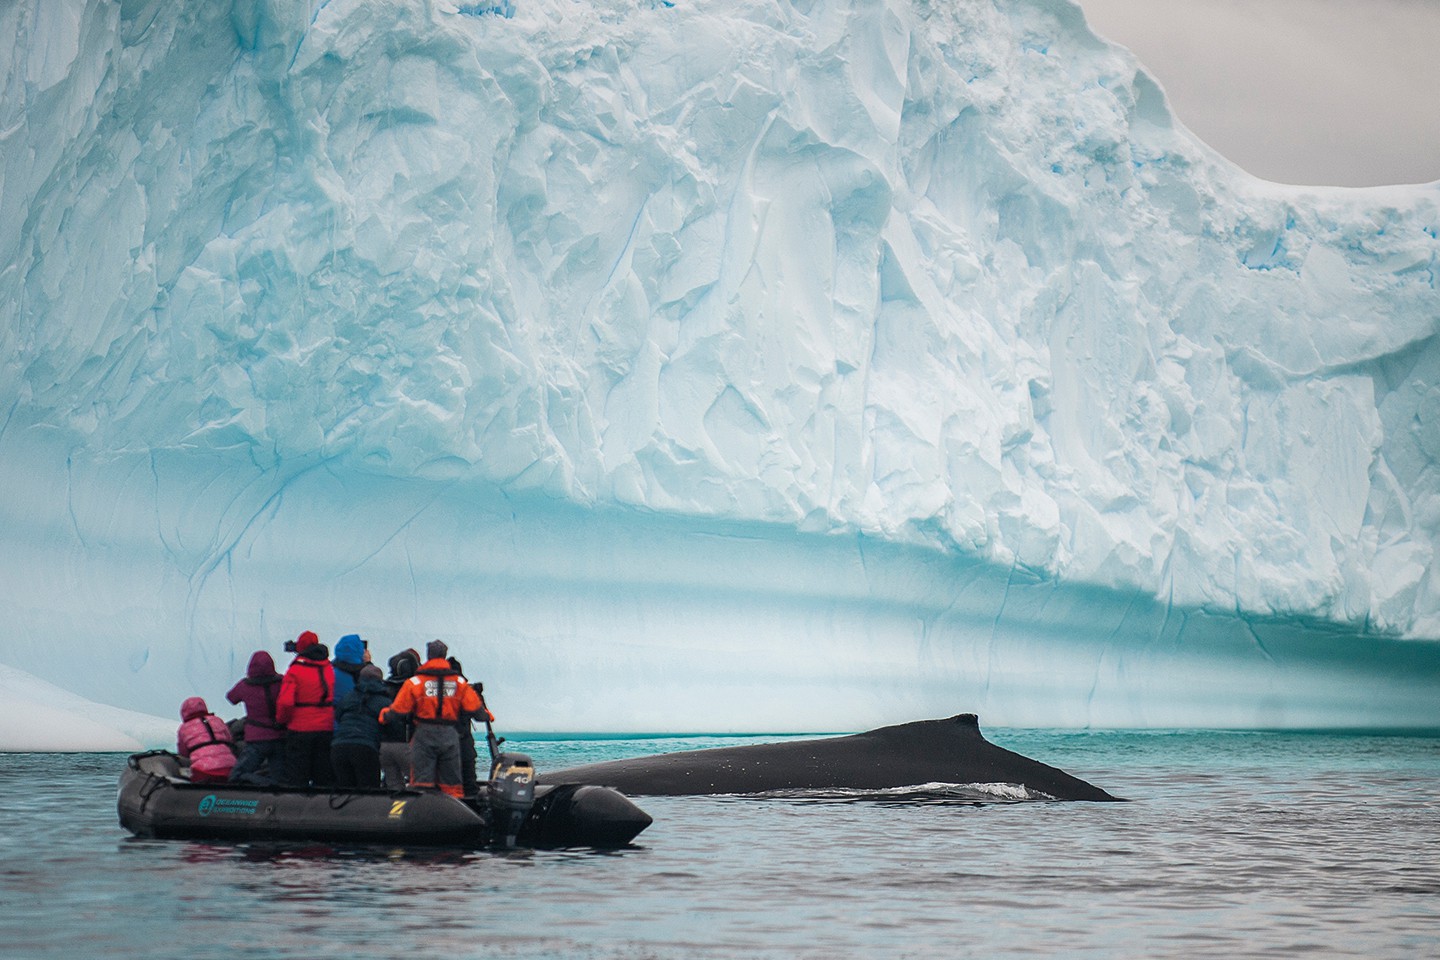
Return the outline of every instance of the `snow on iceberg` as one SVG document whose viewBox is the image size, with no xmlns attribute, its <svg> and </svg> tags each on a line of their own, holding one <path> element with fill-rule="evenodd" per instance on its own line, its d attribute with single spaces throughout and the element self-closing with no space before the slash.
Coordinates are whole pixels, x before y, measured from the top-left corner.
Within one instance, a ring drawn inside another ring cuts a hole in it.
<svg viewBox="0 0 1440 960">
<path fill-rule="evenodd" d="M 171 721 L 90 701 L 20 670 L 0 665 L 0 752 L 135 751 L 162 748 L 174 749 L 179 720 Z"/>
<path fill-rule="evenodd" d="M 428 0 L 236 0 L 228 5 L 58 0 L 0 8 L 0 194 L 0 607 L 7 621 L 0 658 L 92 699 L 159 713 L 196 691 L 214 700 L 242 671 L 250 651 L 315 627 L 328 639 L 358 628 L 381 653 L 445 635 L 510 724 L 537 729 L 851 729 L 975 709 L 990 725 L 1431 726 L 1440 678 L 1440 504 L 1439 187 L 1324 190 L 1260 183 L 1214 155 L 1173 120 L 1161 91 L 1126 51 L 1098 39 L 1068 0 L 933 6 L 917 2 L 522 2 L 506 8 Z"/>
</svg>

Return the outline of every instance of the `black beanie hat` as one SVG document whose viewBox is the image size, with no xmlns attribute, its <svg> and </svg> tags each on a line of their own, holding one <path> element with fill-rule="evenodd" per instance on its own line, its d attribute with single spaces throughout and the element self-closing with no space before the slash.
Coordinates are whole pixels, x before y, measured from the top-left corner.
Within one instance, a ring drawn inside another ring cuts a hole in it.
<svg viewBox="0 0 1440 960">
<path fill-rule="evenodd" d="M 427 660 L 442 659 L 446 657 L 448 653 L 448 647 L 443 641 L 436 639 L 428 643 L 426 649 L 426 654 Z"/>
<path fill-rule="evenodd" d="M 407 649 L 392 656 L 388 662 L 392 679 L 401 680 L 414 676 L 421 663 L 419 653 L 412 649 Z"/>
</svg>

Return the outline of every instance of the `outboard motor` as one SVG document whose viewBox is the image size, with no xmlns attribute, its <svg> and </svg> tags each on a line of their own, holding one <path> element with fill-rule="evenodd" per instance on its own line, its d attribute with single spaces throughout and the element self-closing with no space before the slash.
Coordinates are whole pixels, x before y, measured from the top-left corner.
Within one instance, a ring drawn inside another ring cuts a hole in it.
<svg viewBox="0 0 1440 960">
<path fill-rule="evenodd" d="M 534 784 L 535 774 L 532 762 L 528 755 L 517 753 L 498 753 L 495 758 L 488 787 L 490 807 L 497 837 L 503 838 L 504 847 L 513 847 L 523 824 L 535 801 Z"/>
</svg>

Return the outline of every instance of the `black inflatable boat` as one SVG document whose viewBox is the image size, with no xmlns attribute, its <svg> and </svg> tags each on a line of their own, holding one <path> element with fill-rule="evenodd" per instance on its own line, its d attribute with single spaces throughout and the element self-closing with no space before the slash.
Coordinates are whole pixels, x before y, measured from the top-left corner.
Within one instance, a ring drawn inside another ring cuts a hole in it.
<svg viewBox="0 0 1440 960">
<path fill-rule="evenodd" d="M 163 750 L 131 755 L 120 777 L 117 805 L 121 825 L 138 836 L 169 839 L 298 840 L 475 848 L 516 845 L 540 848 L 625 846 L 653 820 L 622 794 L 607 787 L 575 783 L 535 786 L 526 769 L 507 777 L 502 771 L 481 794 L 480 801 L 466 801 L 435 792 L 358 790 L 327 792 L 295 788 L 224 783 L 191 783 L 178 757 Z"/>
</svg>

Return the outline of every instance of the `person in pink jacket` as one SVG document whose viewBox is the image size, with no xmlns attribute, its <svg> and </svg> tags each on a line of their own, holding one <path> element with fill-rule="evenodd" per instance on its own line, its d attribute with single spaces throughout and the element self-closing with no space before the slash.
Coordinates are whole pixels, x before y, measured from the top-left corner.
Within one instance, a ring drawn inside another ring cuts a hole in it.
<svg viewBox="0 0 1440 960">
<path fill-rule="evenodd" d="M 177 748 L 180 756 L 190 760 L 190 779 L 194 782 L 226 782 L 235 762 L 232 737 L 224 720 L 209 712 L 204 700 L 199 697 L 190 697 L 183 702 L 181 709 L 182 722 L 177 735 Z"/>
</svg>

